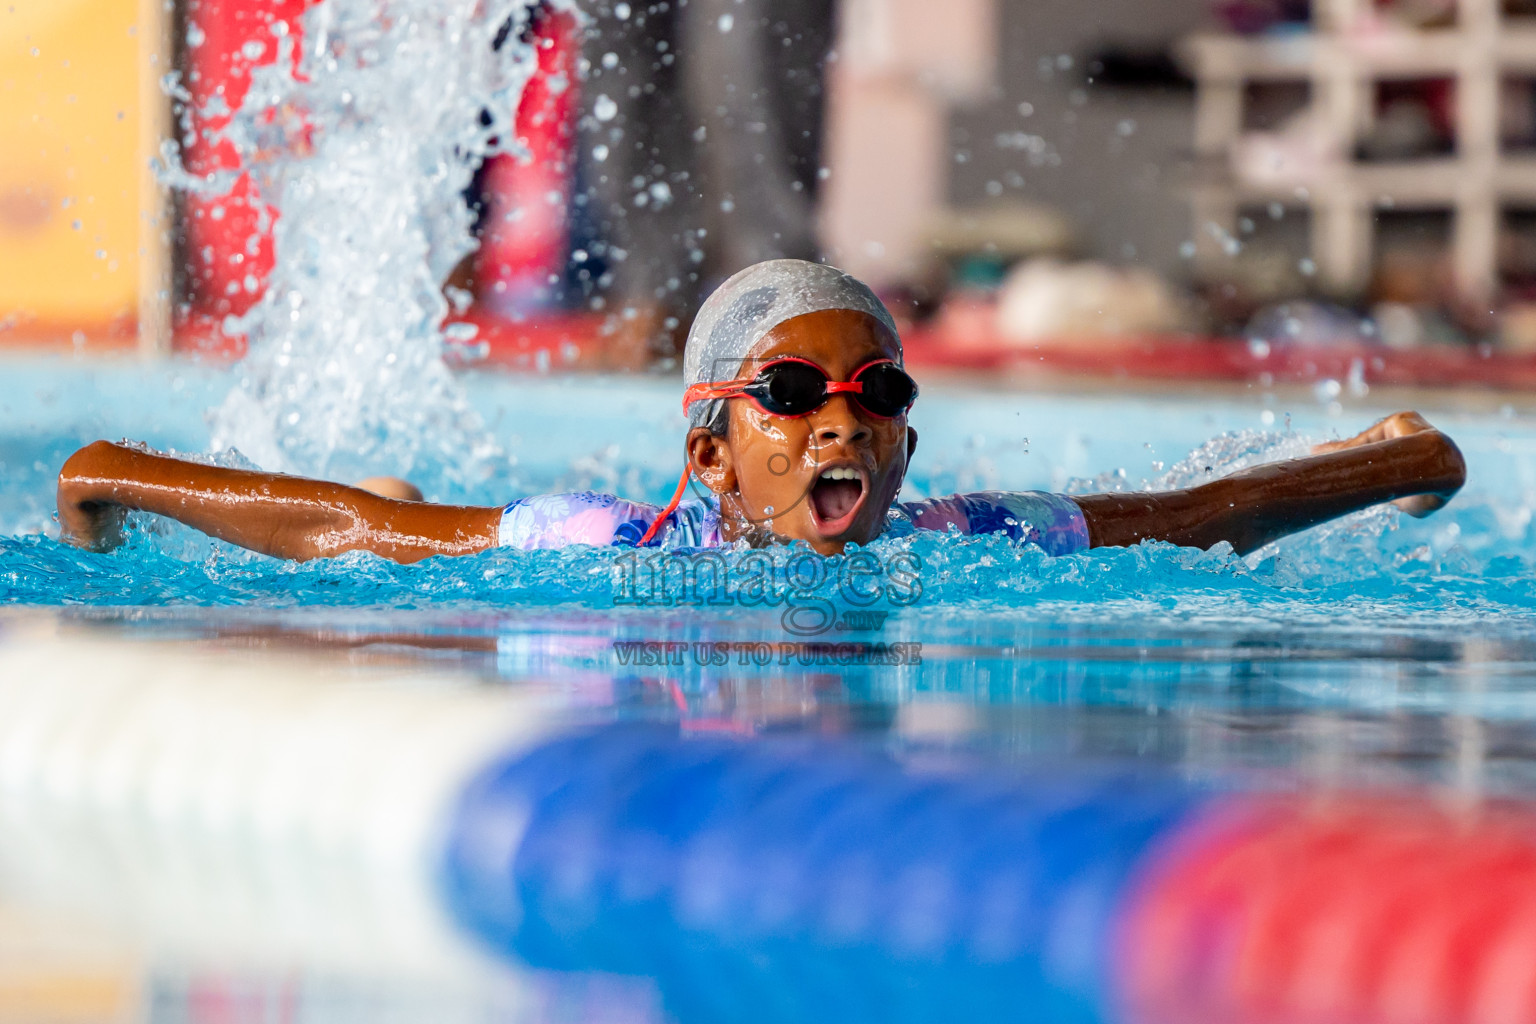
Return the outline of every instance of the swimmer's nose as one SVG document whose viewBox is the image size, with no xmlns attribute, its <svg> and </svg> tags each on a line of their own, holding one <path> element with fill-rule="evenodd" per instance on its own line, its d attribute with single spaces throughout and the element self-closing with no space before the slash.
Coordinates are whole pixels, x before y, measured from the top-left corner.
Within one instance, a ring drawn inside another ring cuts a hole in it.
<svg viewBox="0 0 1536 1024">
<path fill-rule="evenodd" d="M 841 443 L 852 444 L 867 442 L 872 436 L 872 431 L 856 414 L 848 395 L 836 393 L 819 412 L 814 431 L 817 440 L 823 444 Z"/>
</svg>

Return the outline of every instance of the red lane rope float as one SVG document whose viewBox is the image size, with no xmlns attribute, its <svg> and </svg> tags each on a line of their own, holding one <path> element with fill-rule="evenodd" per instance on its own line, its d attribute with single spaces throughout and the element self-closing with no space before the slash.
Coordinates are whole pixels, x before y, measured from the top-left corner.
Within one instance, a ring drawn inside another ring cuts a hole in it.
<svg viewBox="0 0 1536 1024">
<path fill-rule="evenodd" d="M 1457 812 L 1385 797 L 1379 800 L 1275 801 L 1254 809 L 1233 809 L 1164 854 L 1130 906 L 1121 934 L 1120 992 L 1125 1019 L 1142 1024 L 1167 1024 L 1197 1020 L 1263 1024 L 1510 1024 L 1536 1021 L 1536 812 L 1497 803 Z"/>
</svg>

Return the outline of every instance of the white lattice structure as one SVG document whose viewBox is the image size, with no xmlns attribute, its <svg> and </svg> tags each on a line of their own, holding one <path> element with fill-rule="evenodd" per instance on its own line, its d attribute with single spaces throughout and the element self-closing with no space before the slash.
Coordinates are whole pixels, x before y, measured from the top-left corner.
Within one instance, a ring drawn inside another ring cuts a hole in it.
<svg viewBox="0 0 1536 1024">
<path fill-rule="evenodd" d="M 1459 0 L 1455 27 L 1422 30 L 1388 24 L 1374 16 L 1371 0 L 1315 0 L 1312 31 L 1268 38 L 1203 33 L 1184 40 L 1179 57 L 1197 81 L 1195 147 L 1204 167 L 1192 194 L 1198 268 L 1211 271 L 1226 255 L 1241 207 L 1277 202 L 1310 210 L 1312 252 L 1322 286 L 1334 292 L 1350 293 L 1367 284 L 1373 263 L 1373 216 L 1379 209 L 1448 210 L 1452 213 L 1452 263 L 1458 288 L 1469 300 L 1491 300 L 1498 285 L 1497 247 L 1503 211 L 1511 205 L 1536 206 L 1536 156 L 1502 153 L 1500 139 L 1501 80 L 1508 77 L 1536 76 L 1536 19 L 1504 18 L 1498 0 Z M 1373 121 L 1375 85 L 1382 81 L 1449 78 L 1455 82 L 1455 152 L 1452 156 L 1394 162 L 1358 162 L 1355 147 Z M 1292 173 L 1257 174 L 1234 157 L 1244 137 L 1243 100 L 1249 83 L 1308 82 L 1311 120 L 1319 159 Z"/>
</svg>

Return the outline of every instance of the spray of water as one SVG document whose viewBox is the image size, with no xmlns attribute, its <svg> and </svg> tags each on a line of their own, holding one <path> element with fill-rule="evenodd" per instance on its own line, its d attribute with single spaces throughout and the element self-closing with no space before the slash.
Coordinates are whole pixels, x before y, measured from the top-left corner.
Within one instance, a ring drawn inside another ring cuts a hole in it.
<svg viewBox="0 0 1536 1024">
<path fill-rule="evenodd" d="M 443 361 L 444 281 L 455 264 L 474 248 L 470 213 L 461 197 L 477 164 L 513 137 L 511 119 L 536 60 L 521 38 L 534 0 L 326 0 L 305 14 L 301 42 L 276 22 L 271 37 L 245 46 L 275 46 L 279 59 L 254 70 L 249 94 L 221 134 L 233 143 L 265 202 L 281 213 L 274 225 L 276 264 L 261 302 L 225 330 L 244 333 L 251 344 L 237 385 L 212 416 L 214 448 L 233 447 L 266 468 L 339 478 L 383 472 L 409 474 L 435 497 L 461 494 L 493 473 L 503 458 Z M 231 176 L 191 183 L 183 173 L 180 183 L 227 188 Z"/>
</svg>

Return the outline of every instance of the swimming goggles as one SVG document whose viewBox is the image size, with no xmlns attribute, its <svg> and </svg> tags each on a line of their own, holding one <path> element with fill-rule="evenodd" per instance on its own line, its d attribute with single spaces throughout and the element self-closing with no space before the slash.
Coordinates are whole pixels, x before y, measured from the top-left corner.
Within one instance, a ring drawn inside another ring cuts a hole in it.
<svg viewBox="0 0 1536 1024">
<path fill-rule="evenodd" d="M 914 380 L 890 359 L 875 360 L 860 367 L 847 382 L 832 381 L 824 369 L 809 360 L 797 357 L 783 357 L 765 363 L 754 377 L 721 382 L 701 382 L 688 387 L 683 400 L 685 414 L 695 402 L 744 396 L 762 412 L 779 417 L 795 418 L 807 415 L 822 407 L 835 394 L 844 393 L 871 415 L 885 420 L 904 414 L 917 399 L 918 387 Z"/>
<path fill-rule="evenodd" d="M 915 402 L 919 391 L 915 380 L 890 359 L 877 359 L 858 368 L 847 382 L 833 381 L 824 369 L 807 359 L 786 356 L 766 362 L 753 377 L 719 382 L 699 382 L 686 389 L 682 406 L 686 414 L 695 402 L 744 397 L 764 414 L 793 419 L 811 414 L 826 404 L 834 394 L 848 394 L 866 413 L 881 419 L 892 419 L 907 412 Z M 647 545 L 680 504 L 692 470 L 685 466 L 673 498 L 637 543 L 641 546 Z"/>
</svg>

